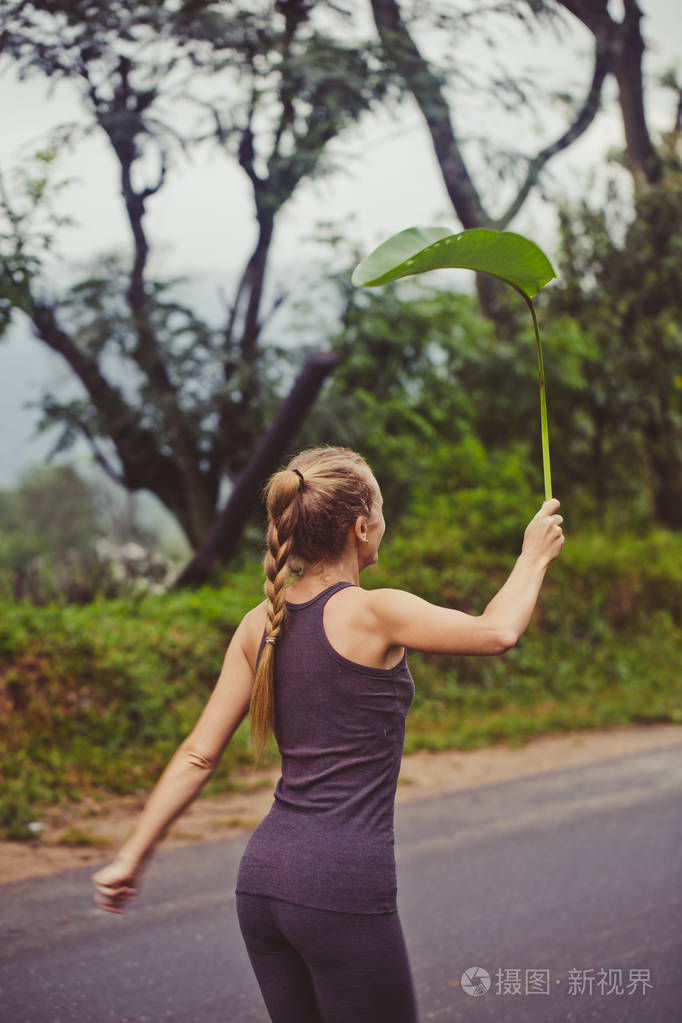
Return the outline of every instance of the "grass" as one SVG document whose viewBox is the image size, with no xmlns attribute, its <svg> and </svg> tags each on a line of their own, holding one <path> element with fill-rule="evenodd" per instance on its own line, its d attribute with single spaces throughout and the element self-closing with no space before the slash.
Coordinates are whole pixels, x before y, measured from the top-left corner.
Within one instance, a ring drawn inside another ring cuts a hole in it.
<svg viewBox="0 0 682 1023">
<path fill-rule="evenodd" d="M 62 846 L 75 847 L 105 847 L 111 845 L 110 840 L 79 828 L 75 826 L 71 826 L 62 833 L 58 840 L 58 844 Z"/>
</svg>

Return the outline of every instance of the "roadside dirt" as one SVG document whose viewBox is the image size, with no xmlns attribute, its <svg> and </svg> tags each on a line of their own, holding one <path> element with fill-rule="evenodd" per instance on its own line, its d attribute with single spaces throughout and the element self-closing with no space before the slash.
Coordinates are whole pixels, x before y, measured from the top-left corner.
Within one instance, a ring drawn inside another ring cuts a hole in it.
<svg viewBox="0 0 682 1023">
<path fill-rule="evenodd" d="M 570 733 L 535 739 L 519 749 L 497 746 L 472 751 L 420 752 L 403 757 L 396 799 L 397 803 L 460 790 L 662 747 L 682 744 L 682 725 L 664 724 Z M 89 865 L 95 869 L 109 860 L 130 831 L 144 802 L 144 796 L 113 798 L 104 805 L 93 800 L 45 815 L 38 823 L 43 827 L 36 842 L 0 842 L 0 884 Z M 266 772 L 246 770 L 236 777 L 246 791 L 197 800 L 176 823 L 164 841 L 163 849 L 250 832 L 269 810 L 280 771 L 276 768 Z M 92 845 L 63 844 L 80 840 L 97 843 Z"/>
</svg>

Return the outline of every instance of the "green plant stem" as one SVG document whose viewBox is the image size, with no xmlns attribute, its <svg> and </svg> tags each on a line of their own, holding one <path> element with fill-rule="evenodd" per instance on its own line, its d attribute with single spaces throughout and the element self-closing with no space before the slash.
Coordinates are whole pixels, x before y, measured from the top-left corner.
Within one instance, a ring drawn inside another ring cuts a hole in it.
<svg viewBox="0 0 682 1023">
<path fill-rule="evenodd" d="M 533 302 L 520 288 L 512 285 L 523 297 L 530 310 L 533 322 L 538 360 L 538 364 L 540 399 L 541 425 L 542 451 L 545 499 L 549 501 L 552 497 L 547 408 L 543 358 L 538 324 Z"/>
</svg>

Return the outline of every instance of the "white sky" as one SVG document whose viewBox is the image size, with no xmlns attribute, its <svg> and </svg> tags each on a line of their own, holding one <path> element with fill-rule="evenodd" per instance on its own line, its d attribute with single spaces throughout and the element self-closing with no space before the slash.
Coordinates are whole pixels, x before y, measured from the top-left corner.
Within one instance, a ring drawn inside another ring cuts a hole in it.
<svg viewBox="0 0 682 1023">
<path fill-rule="evenodd" d="M 448 201 L 426 133 L 416 108 L 403 106 L 398 120 L 385 115 L 366 121 L 362 128 L 334 142 L 332 149 L 345 171 L 302 188 L 279 216 L 272 255 L 273 280 L 291 285 L 325 255 L 308 240 L 319 221 L 333 220 L 366 252 L 392 233 L 416 224 L 458 225 Z M 161 193 L 149 202 L 146 228 L 154 248 L 157 269 L 197 275 L 197 294 L 217 312 L 219 286 L 227 295 L 254 239 L 255 229 L 248 183 L 239 168 L 217 153 L 174 166 Z M 11 486 L 28 467 L 40 463 L 56 437 L 31 438 L 38 414 L 21 406 L 36 399 L 49 380 L 56 383 L 60 397 L 78 393 L 60 359 L 31 337 L 25 324 L 17 324 L 0 348 L 0 487 Z M 76 216 L 80 226 L 65 231 L 59 252 L 64 264 L 88 261 L 95 253 L 129 247 L 115 164 L 102 138 L 92 137 L 59 163 L 64 175 L 80 178 L 65 194 L 63 210 Z M 6 72 L 0 79 L 0 168 L 4 171 L 43 140 L 51 127 L 68 120 L 84 120 L 80 104 L 71 83 L 60 83 L 50 96 L 47 84 L 37 79 L 19 83 Z M 545 37 L 534 42 L 507 29 L 505 59 L 520 69 L 531 68 L 550 89 L 573 85 L 582 95 L 590 69 L 590 36 L 576 23 L 575 32 L 561 42 Z M 671 125 L 673 99 L 654 87 L 655 74 L 675 64 L 680 70 L 682 51 L 682 22 L 678 0 L 641 0 L 646 42 L 647 114 L 654 133 Z M 621 122 L 612 104 L 581 141 L 552 163 L 547 186 L 552 195 L 585 195 L 589 173 L 601 165 L 608 148 L 622 144 Z M 524 151 L 536 151 L 560 131 L 559 111 L 551 111 L 540 125 L 526 119 L 525 126 L 480 109 L 472 110 L 463 128 L 514 144 Z M 533 238 L 553 258 L 554 223 L 549 206 L 534 198 L 510 227 Z M 90 461 L 84 442 L 65 457 L 80 464 Z M 606 95 L 614 97 L 615 84 L 611 81 Z"/>
</svg>

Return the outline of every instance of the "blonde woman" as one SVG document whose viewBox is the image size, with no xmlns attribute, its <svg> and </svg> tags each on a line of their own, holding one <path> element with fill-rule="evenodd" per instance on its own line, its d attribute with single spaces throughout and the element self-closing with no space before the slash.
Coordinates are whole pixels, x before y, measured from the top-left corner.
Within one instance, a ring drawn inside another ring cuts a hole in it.
<svg viewBox="0 0 682 1023">
<path fill-rule="evenodd" d="M 155 787 L 131 835 L 112 863 L 93 875 L 98 905 L 115 913 L 135 894 L 142 870 L 169 824 L 188 806 L 215 769 L 223 751 L 249 710 L 252 743 L 258 757 L 273 731 L 281 754 L 281 772 L 270 811 L 251 835 L 239 865 L 235 891 L 240 930 L 271 1020 L 275 1023 L 416 1023 L 417 1011 L 413 980 L 398 912 L 394 848 L 394 799 L 403 748 L 406 716 L 416 690 L 406 661 L 406 648 L 452 655 L 500 654 L 512 647 L 527 627 L 548 565 L 560 552 L 564 541 L 557 499 L 545 502 L 525 530 L 523 547 L 510 576 L 479 617 L 433 605 L 408 592 L 392 589 L 364 590 L 358 583 L 362 570 L 376 561 L 385 528 L 380 487 L 363 458 L 350 450 L 330 447 L 305 450 L 271 478 L 266 489 L 268 516 L 265 601 L 246 614 L 230 642 L 216 687 L 191 734 L 184 740 Z"/>
</svg>

